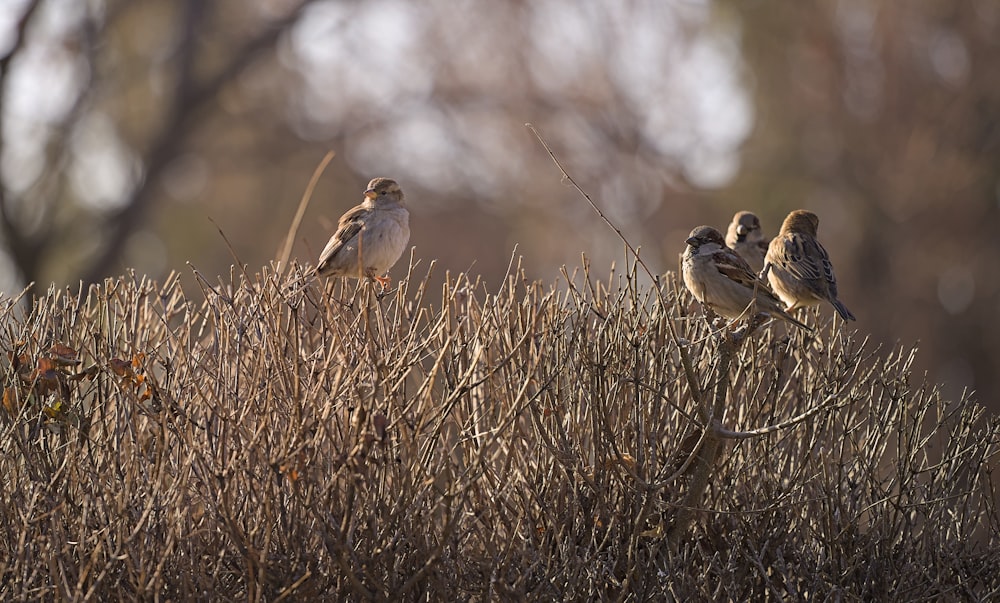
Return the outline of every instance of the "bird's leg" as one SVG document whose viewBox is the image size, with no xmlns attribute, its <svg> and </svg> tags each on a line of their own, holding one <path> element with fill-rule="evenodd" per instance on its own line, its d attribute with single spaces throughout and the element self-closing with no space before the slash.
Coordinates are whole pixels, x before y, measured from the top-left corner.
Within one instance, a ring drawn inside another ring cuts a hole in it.
<svg viewBox="0 0 1000 603">
<path fill-rule="evenodd" d="M 708 324 L 710 329 L 717 335 L 726 329 L 728 325 L 728 321 L 724 318 L 718 315 L 711 306 L 707 304 L 703 304 L 703 307 L 706 321 Z"/>
<path fill-rule="evenodd" d="M 736 340 L 737 342 L 752 334 L 772 318 L 766 313 L 760 312 L 751 317 L 747 324 L 745 325 L 745 329 Z"/>
<path fill-rule="evenodd" d="M 379 276 L 372 274 L 371 278 L 380 285 L 380 289 L 376 296 L 379 301 L 390 292 L 389 287 L 391 283 L 391 279 L 388 275 L 384 276 Z"/>
</svg>

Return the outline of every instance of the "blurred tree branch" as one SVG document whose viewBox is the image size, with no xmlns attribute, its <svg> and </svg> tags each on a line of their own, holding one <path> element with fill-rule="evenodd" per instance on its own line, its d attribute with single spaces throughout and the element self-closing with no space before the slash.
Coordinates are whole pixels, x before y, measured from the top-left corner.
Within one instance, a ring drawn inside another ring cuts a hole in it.
<svg viewBox="0 0 1000 603">
<path fill-rule="evenodd" d="M 144 159 L 144 174 L 142 180 L 121 209 L 108 218 L 106 244 L 83 273 L 84 283 L 95 283 L 114 269 L 129 235 L 142 220 L 153 198 L 152 192 L 164 170 L 182 147 L 188 135 L 197 123 L 199 111 L 215 98 L 224 86 L 245 70 L 263 52 L 273 47 L 281 35 L 297 21 L 305 7 L 315 0 L 302 0 L 282 18 L 275 21 L 236 50 L 228 63 L 202 82 L 196 81 L 194 70 L 199 29 L 204 24 L 209 2 L 201 0 L 188 0 L 180 17 L 184 40 L 179 50 L 178 75 L 173 103 L 168 118 L 159 135 L 152 143 Z"/>
<path fill-rule="evenodd" d="M 79 273 L 86 284 L 97 282 L 117 269 L 130 234 L 138 229 L 156 199 L 155 191 L 165 170 L 182 150 L 205 116 L 205 110 L 225 87 L 276 44 L 277 40 L 299 19 L 303 10 L 315 0 L 300 0 L 281 17 L 271 21 L 233 50 L 226 61 L 211 74 L 199 76 L 203 45 L 198 42 L 215 34 L 209 28 L 219 3 L 207 0 L 187 0 L 178 8 L 176 20 L 178 42 L 172 57 L 173 87 L 161 126 L 137 152 L 142 166 L 142 176 L 120 205 L 110 213 L 98 214 L 91 232 L 100 233 L 98 249 L 80 265 Z M 71 156 L 70 140 L 91 105 L 89 101 L 101 84 L 96 53 L 101 31 L 106 30 L 137 4 L 133 2 L 115 5 L 100 17 L 85 15 L 75 31 L 65 35 L 60 44 L 79 44 L 88 66 L 82 71 L 87 79 L 69 109 L 50 130 L 55 133 L 47 144 L 43 176 L 31 185 L 32 194 L 14 193 L 9 186 L 0 186 L 0 229 L 4 244 L 24 283 L 38 280 L 46 258 L 54 253 L 58 245 L 76 236 L 82 222 L 78 219 L 63 219 L 61 225 L 55 218 L 63 208 L 58 191 L 66 182 L 65 167 Z M 16 23 L 12 46 L 0 59 L 0 110 L 4 109 L 3 102 L 10 99 L 12 65 L 28 51 L 30 30 L 46 6 L 42 0 L 32 0 L 24 8 Z M 29 206 L 43 217 L 30 226 L 22 215 Z M 10 137 L 0 137 L 0 155 L 6 150 L 3 145 Z"/>
<path fill-rule="evenodd" d="M 5 243 L 15 263 L 19 268 L 25 281 L 32 281 L 37 267 L 39 252 L 45 237 L 30 236 L 17 226 L 11 214 L 6 188 L 0 185 L 0 223 Z M 41 5 L 41 0 L 34 0 L 29 3 L 15 26 L 16 35 L 10 49 L 0 60 L 0 116 L 4 111 L 3 103 L 7 96 L 3 92 L 6 87 L 12 61 L 25 45 L 25 32 Z M 5 137 L 0 132 L 0 156 L 2 156 Z"/>
</svg>

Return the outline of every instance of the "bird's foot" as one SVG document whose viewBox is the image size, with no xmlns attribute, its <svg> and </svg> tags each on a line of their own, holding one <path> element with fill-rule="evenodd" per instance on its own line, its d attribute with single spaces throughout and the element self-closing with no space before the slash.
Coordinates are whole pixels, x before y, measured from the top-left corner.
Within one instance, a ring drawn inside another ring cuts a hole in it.
<svg viewBox="0 0 1000 603">
<path fill-rule="evenodd" d="M 388 275 L 384 276 L 379 276 L 375 275 L 371 277 L 375 281 L 380 285 L 380 289 L 378 293 L 379 300 L 389 292 L 389 288 L 391 285 L 391 279 Z"/>
</svg>

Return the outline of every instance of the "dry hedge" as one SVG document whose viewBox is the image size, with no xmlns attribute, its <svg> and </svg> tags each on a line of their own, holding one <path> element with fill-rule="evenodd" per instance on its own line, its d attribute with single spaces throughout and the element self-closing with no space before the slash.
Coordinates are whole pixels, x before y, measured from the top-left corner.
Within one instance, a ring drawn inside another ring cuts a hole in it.
<svg viewBox="0 0 1000 603">
<path fill-rule="evenodd" d="M 772 323 L 744 338 L 709 326 L 670 274 L 645 287 L 632 269 L 599 280 L 585 268 L 550 286 L 526 281 L 517 266 L 495 290 L 459 274 L 434 291 L 410 264 L 410 276 L 386 296 L 349 283 L 290 286 L 299 276 L 236 273 L 214 284 L 203 279 L 194 299 L 174 275 L 161 284 L 131 276 L 79 293 L 49 290 L 26 315 L 6 299 L 0 343 L 7 351 L 0 442 L 0 598 L 231 600 L 444 599 L 675 599 L 986 600 L 1000 594 L 1000 521 L 995 480 L 1000 424 L 968 400 L 949 401 L 911 375 L 912 350 L 878 351 L 835 323 L 806 335 Z"/>
</svg>

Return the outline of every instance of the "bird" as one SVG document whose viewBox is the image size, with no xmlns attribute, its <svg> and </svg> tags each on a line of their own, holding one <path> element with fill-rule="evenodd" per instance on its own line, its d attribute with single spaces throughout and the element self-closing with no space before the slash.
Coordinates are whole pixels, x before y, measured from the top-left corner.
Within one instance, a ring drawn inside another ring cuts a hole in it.
<svg viewBox="0 0 1000 603">
<path fill-rule="evenodd" d="M 375 279 L 384 289 L 392 280 L 387 276 L 382 276 L 398 261 L 410 238 L 409 212 L 405 205 L 403 192 L 395 180 L 378 176 L 370 181 L 364 193 L 363 202 L 347 211 L 339 220 L 338 227 L 320 255 L 315 271 L 319 276 L 365 278 Z"/>
<path fill-rule="evenodd" d="M 692 230 L 686 241 L 687 245 L 682 260 L 683 279 L 688 290 L 703 304 L 715 312 L 729 319 L 736 319 L 761 313 L 782 319 L 808 331 L 808 327 L 784 311 L 782 304 L 766 283 L 755 274 L 745 260 L 727 246 L 721 232 L 710 226 L 699 226 Z"/>
<path fill-rule="evenodd" d="M 728 227 L 725 240 L 727 246 L 737 252 L 750 266 L 755 273 L 759 273 L 763 268 L 764 260 L 768 247 L 769 240 L 763 235 L 758 217 L 754 213 L 747 211 L 741 211 L 736 213 Z"/>
<path fill-rule="evenodd" d="M 856 318 L 838 298 L 836 278 L 827 252 L 816 238 L 819 221 L 817 214 L 804 210 L 794 210 L 786 217 L 777 236 L 770 242 L 763 271 L 775 292 L 785 303 L 789 312 L 802 307 L 817 305 L 824 301 L 829 301 L 844 320 L 856 320 Z"/>
</svg>

